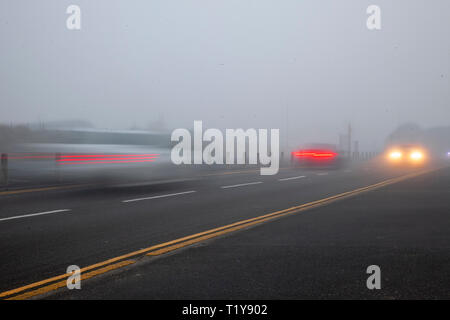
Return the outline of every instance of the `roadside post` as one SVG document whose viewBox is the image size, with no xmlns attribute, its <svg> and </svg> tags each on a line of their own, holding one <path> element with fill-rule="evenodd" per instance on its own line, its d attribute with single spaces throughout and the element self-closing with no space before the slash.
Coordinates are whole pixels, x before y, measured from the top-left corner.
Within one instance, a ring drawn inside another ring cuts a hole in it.
<svg viewBox="0 0 450 320">
<path fill-rule="evenodd" d="M 5 188 L 9 187 L 8 186 L 8 154 L 6 153 L 2 153 L 1 156 L 1 169 Z"/>
<path fill-rule="evenodd" d="M 55 169 L 56 179 L 59 184 L 61 181 L 61 176 L 60 169 L 59 160 L 61 160 L 61 153 L 55 153 Z"/>
</svg>

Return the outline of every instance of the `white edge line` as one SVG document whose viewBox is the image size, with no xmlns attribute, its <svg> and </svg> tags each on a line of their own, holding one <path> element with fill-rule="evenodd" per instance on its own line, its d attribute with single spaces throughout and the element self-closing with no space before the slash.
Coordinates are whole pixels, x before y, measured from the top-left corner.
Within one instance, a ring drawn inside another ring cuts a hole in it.
<svg viewBox="0 0 450 320">
<path fill-rule="evenodd" d="M 251 185 L 260 184 L 264 182 L 258 181 L 258 182 L 254 182 L 239 184 L 234 185 L 222 186 L 220 187 L 223 189 L 238 187 Z"/>
<path fill-rule="evenodd" d="M 293 177 L 278 179 L 278 181 L 285 181 L 297 179 L 304 178 L 306 178 L 306 176 L 295 176 L 297 177 Z"/>
<path fill-rule="evenodd" d="M 318 176 L 328 175 L 330 173 L 326 172 L 324 173 L 317 173 Z"/>
<path fill-rule="evenodd" d="M 22 215 L 18 216 L 14 216 L 5 218 L 0 218 L 0 221 L 4 221 L 16 219 L 31 217 L 43 215 L 58 213 L 64 212 L 71 211 L 71 209 L 58 209 L 60 210 L 56 210 L 43 212 L 31 214 Z"/>
<path fill-rule="evenodd" d="M 193 193 L 197 192 L 195 190 L 191 190 L 191 191 L 182 192 L 178 193 L 168 194 L 156 196 L 141 198 L 125 200 L 122 201 L 123 203 L 134 202 L 138 201 L 155 199 L 168 197 L 180 195 L 192 193 Z"/>
</svg>

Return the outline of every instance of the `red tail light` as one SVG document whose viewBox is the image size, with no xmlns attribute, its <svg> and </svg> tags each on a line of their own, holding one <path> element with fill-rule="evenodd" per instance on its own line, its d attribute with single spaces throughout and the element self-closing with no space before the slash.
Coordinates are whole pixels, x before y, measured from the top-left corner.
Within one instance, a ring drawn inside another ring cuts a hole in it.
<svg viewBox="0 0 450 320">
<path fill-rule="evenodd" d="M 328 159 L 336 157 L 338 155 L 336 152 L 329 150 L 301 150 L 293 152 L 293 155 L 298 158 L 313 159 Z"/>
</svg>

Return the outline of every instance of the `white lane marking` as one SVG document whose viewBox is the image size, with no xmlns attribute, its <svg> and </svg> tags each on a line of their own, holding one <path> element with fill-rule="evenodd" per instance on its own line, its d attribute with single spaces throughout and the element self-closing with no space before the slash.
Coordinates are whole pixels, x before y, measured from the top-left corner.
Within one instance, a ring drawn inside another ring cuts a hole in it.
<svg viewBox="0 0 450 320">
<path fill-rule="evenodd" d="M 328 172 L 324 172 L 322 173 L 317 173 L 318 176 L 328 175 Z"/>
<path fill-rule="evenodd" d="M 65 212 L 71 211 L 71 209 L 61 209 L 57 210 L 43 212 L 30 214 L 15 216 L 5 218 L 1 218 L 0 221 L 5 221 L 9 220 L 18 219 L 24 218 L 37 216 L 51 214 Z"/>
<path fill-rule="evenodd" d="M 220 187 L 223 189 L 238 187 L 251 185 L 260 184 L 264 182 L 258 181 L 258 182 L 254 182 L 239 184 L 234 185 L 222 186 Z"/>
<path fill-rule="evenodd" d="M 278 181 L 285 181 L 304 178 L 307 176 L 295 176 L 297 177 L 293 177 L 278 179 Z"/>
<path fill-rule="evenodd" d="M 196 192 L 195 190 L 191 190 L 191 191 L 182 192 L 178 193 L 168 194 L 156 196 L 154 196 L 142 198 L 133 199 L 125 200 L 122 201 L 123 203 L 134 202 L 138 201 L 155 199 L 169 197 L 186 194 L 194 193 Z"/>
</svg>

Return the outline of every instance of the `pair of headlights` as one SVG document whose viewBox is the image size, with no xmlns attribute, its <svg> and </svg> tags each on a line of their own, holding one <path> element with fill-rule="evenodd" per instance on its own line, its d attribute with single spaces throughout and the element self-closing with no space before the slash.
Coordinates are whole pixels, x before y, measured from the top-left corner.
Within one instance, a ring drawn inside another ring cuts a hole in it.
<svg viewBox="0 0 450 320">
<path fill-rule="evenodd" d="M 399 150 L 393 150 L 395 151 L 391 151 L 388 155 L 389 159 L 394 160 L 392 161 L 404 159 L 405 157 L 413 161 L 419 161 L 423 160 L 424 156 L 424 154 L 422 151 L 416 150 L 412 151 L 408 153 L 403 152 Z"/>
</svg>

